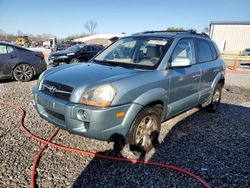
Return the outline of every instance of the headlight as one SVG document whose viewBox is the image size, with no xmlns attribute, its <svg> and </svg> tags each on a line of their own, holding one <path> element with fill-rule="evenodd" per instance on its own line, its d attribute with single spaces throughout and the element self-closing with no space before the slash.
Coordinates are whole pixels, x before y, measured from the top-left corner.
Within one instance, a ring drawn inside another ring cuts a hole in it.
<svg viewBox="0 0 250 188">
<path fill-rule="evenodd" d="M 111 104 L 115 96 L 117 91 L 116 90 L 112 85 L 108 84 L 107 85 L 103 85 L 96 87 L 92 88 L 84 93 L 82 97 L 81 98 L 80 103 L 83 104 L 95 106 L 99 106 L 104 107 L 111 106 Z"/>
<path fill-rule="evenodd" d="M 42 78 L 45 72 L 45 71 L 41 73 L 37 81 L 37 86 L 40 91 L 40 86 Z"/>
</svg>

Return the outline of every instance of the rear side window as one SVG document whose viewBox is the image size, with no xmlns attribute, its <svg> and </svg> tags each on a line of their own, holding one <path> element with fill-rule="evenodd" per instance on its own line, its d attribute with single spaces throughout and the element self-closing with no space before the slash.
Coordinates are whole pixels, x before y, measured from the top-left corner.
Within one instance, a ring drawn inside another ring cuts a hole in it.
<svg viewBox="0 0 250 188">
<path fill-rule="evenodd" d="M 213 44 L 214 43 L 209 42 L 210 47 L 212 52 L 213 60 L 216 60 L 218 57 L 219 56 Z"/>
<path fill-rule="evenodd" d="M 7 53 L 11 53 L 14 49 L 10 46 L 7 46 Z"/>
<path fill-rule="evenodd" d="M 210 61 L 214 60 L 213 59 L 213 57 L 211 49 L 208 43 L 209 42 L 207 42 L 204 40 L 197 40 L 197 48 L 198 54 L 197 52 L 198 56 L 198 62 L 200 63 Z"/>
</svg>

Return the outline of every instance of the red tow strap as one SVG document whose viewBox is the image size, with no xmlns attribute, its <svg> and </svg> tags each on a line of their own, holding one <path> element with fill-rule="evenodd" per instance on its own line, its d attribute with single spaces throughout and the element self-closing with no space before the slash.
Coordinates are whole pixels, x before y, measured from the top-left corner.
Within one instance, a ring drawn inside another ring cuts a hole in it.
<svg viewBox="0 0 250 188">
<path fill-rule="evenodd" d="M 25 112 L 22 108 L 14 104 L 9 103 L 0 101 L 0 104 L 9 106 L 17 108 L 21 114 L 20 119 L 20 123 L 21 129 L 24 133 L 30 137 L 43 143 L 45 143 L 37 154 L 34 160 L 32 168 L 31 181 L 31 187 L 34 188 L 36 187 L 35 175 L 36 173 L 36 168 L 40 157 L 45 148 L 49 145 L 63 150 L 68 151 L 79 153 L 84 155 L 88 155 L 94 157 L 113 160 L 120 161 L 129 162 L 135 164 L 142 164 L 160 167 L 169 169 L 177 171 L 187 175 L 199 181 L 207 188 L 211 188 L 209 184 L 203 179 L 197 175 L 182 168 L 176 166 L 165 164 L 154 162 L 139 160 L 126 158 L 116 157 L 105 155 L 95 153 L 74 148 L 72 148 L 61 145 L 51 142 L 51 141 L 56 135 L 60 129 L 58 128 L 57 128 L 49 139 L 50 140 L 45 140 L 37 136 L 32 133 L 24 126 L 24 122 Z"/>
</svg>

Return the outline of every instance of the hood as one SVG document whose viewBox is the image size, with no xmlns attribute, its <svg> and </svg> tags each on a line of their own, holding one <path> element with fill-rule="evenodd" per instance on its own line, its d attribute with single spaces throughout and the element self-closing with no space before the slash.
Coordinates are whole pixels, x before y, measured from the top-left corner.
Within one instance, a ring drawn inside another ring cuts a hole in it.
<svg viewBox="0 0 250 188">
<path fill-rule="evenodd" d="M 99 85 L 105 83 L 110 83 L 114 81 L 116 81 L 123 78 L 129 77 L 133 75 L 140 70 L 128 69 L 121 67 L 116 66 L 116 67 L 91 63 L 79 63 L 81 64 L 76 64 L 69 66 L 62 66 L 54 71 L 52 70 L 47 73 L 44 78 L 46 80 L 52 81 L 73 87 L 73 88 L 84 87 L 84 88 Z"/>
</svg>

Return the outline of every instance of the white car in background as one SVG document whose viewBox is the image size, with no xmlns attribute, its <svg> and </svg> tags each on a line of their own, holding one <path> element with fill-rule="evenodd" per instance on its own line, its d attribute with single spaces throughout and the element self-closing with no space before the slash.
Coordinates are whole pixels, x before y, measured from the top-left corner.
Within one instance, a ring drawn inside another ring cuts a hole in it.
<svg viewBox="0 0 250 188">
<path fill-rule="evenodd" d="M 57 43 L 57 38 L 53 37 L 51 38 L 48 39 L 50 40 L 43 42 L 43 47 L 49 49 L 54 48 Z"/>
</svg>

